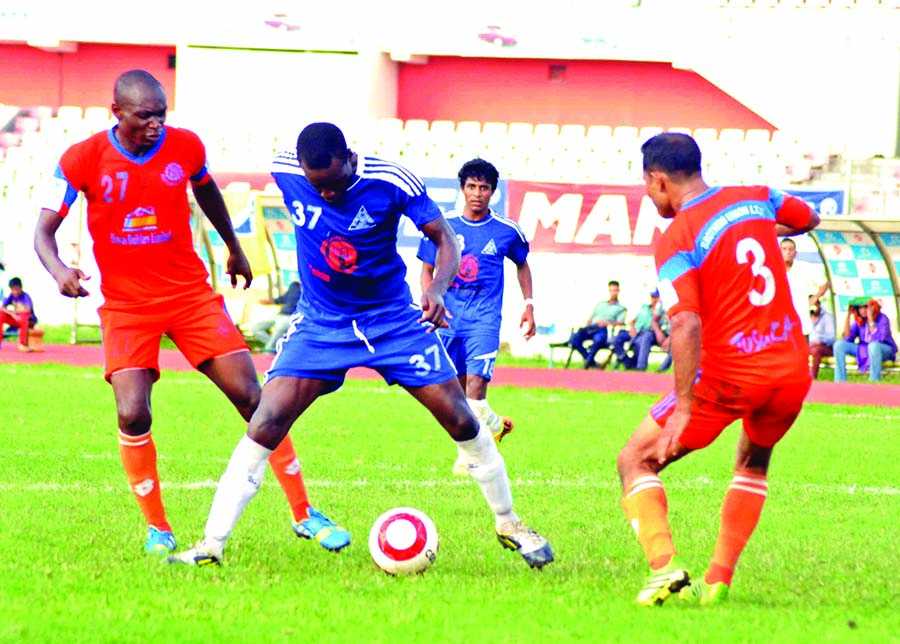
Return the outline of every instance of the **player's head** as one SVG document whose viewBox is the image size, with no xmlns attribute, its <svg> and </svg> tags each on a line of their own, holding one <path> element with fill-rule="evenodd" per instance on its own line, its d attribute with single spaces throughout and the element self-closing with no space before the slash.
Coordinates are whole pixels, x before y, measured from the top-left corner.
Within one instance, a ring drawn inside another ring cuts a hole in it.
<svg viewBox="0 0 900 644">
<path fill-rule="evenodd" d="M 166 94 L 160 82 L 148 72 L 140 69 L 126 72 L 117 78 L 114 88 L 114 101 L 111 107 L 112 112 L 118 121 L 117 138 L 129 151 L 141 153 L 150 149 L 158 142 L 163 130 L 167 108 Z"/>
<path fill-rule="evenodd" d="M 617 300 L 620 290 L 620 283 L 616 280 L 610 280 L 608 283 L 608 290 L 611 300 Z"/>
<path fill-rule="evenodd" d="M 791 239 L 785 238 L 780 241 L 780 247 L 784 261 L 787 266 L 791 266 L 793 263 L 797 253 L 795 242 Z"/>
<path fill-rule="evenodd" d="M 339 200 L 350 184 L 355 172 L 350 161 L 351 154 L 342 131 L 331 123 L 320 122 L 307 125 L 300 133 L 297 140 L 297 156 L 306 179 L 325 201 L 331 203 Z"/>
<path fill-rule="evenodd" d="M 488 210 L 490 200 L 498 184 L 499 174 L 494 165 L 480 158 L 476 158 L 465 163 L 458 173 L 459 184 L 462 190 L 466 205 L 474 214 L 480 215 Z"/>
<path fill-rule="evenodd" d="M 22 280 L 18 277 L 14 277 L 9 280 L 8 285 L 13 295 L 17 296 L 21 294 L 23 289 Z"/>
<path fill-rule="evenodd" d="M 648 139 L 641 147 L 643 158 L 643 171 L 647 194 L 652 200 L 660 215 L 666 218 L 673 218 L 681 204 L 679 196 L 688 182 L 701 180 L 701 152 L 695 140 L 686 134 L 665 132 Z"/>
</svg>

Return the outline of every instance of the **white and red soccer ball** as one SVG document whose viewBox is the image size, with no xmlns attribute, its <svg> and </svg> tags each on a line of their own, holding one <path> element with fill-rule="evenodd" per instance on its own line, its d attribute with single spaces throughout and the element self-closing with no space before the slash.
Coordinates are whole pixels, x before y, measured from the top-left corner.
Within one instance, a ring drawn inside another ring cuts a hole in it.
<svg viewBox="0 0 900 644">
<path fill-rule="evenodd" d="M 433 521 L 424 513 L 411 507 L 398 507 L 387 511 L 377 518 L 369 533 L 369 549 L 374 562 L 385 572 L 392 575 L 422 573 L 434 562 L 438 549 L 438 534 Z"/>
</svg>

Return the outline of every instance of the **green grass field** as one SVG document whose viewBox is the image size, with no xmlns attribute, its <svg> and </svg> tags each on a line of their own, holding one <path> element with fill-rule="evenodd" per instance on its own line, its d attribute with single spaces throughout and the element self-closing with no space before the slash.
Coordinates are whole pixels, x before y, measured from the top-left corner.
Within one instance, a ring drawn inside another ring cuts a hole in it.
<svg viewBox="0 0 900 644">
<path fill-rule="evenodd" d="M 652 403 L 653 397 L 497 387 L 491 390 L 494 409 L 516 417 L 517 429 L 503 444 L 519 514 L 551 540 L 558 561 L 539 573 L 495 542 L 492 517 L 474 483 L 450 476 L 455 449 L 430 416 L 403 391 L 376 381 L 355 381 L 317 403 L 293 430 L 313 503 L 351 530 L 355 542 L 337 556 L 292 535 L 285 501 L 271 473 L 235 530 L 222 569 L 168 567 L 142 553 L 145 529 L 119 463 L 113 397 L 98 368 L 5 365 L 0 373 L 4 421 L 0 426 L 0 632 L 1 642 L 390 642 L 568 642 L 572 641 L 899 642 L 900 498 L 896 451 L 899 409 L 809 405 L 776 452 L 770 474 L 770 493 L 762 520 L 741 561 L 728 603 L 710 610 L 679 606 L 676 599 L 660 609 L 642 609 L 631 603 L 646 574 L 642 553 L 620 510 L 615 454 Z M 169 515 L 183 547 L 200 537 L 216 482 L 244 426 L 214 387 L 198 374 L 168 373 L 154 389 L 154 432 Z M 721 498 L 729 482 L 737 428 L 731 427 L 716 444 L 665 471 L 673 528 L 681 554 L 701 574 L 712 551 Z M 409 504 L 430 514 L 442 538 L 436 563 L 425 575 L 394 579 L 376 569 L 365 546 L 370 525 L 383 510 Z"/>
</svg>

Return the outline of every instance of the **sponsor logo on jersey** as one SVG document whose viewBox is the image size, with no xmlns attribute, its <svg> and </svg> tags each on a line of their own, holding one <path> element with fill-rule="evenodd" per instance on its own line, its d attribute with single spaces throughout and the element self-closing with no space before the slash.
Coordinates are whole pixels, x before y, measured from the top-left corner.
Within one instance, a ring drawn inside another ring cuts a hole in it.
<svg viewBox="0 0 900 644">
<path fill-rule="evenodd" d="M 495 243 L 492 237 L 481 251 L 481 254 L 488 255 L 497 255 L 498 251 Z"/>
<path fill-rule="evenodd" d="M 375 222 L 371 216 L 368 213 L 364 206 L 362 205 L 348 228 L 349 231 L 354 231 L 375 228 Z"/>
<path fill-rule="evenodd" d="M 358 267 L 357 263 L 358 255 L 357 251 L 351 242 L 345 238 L 338 236 L 333 236 L 322 242 L 321 251 L 330 268 L 341 273 L 347 274 L 351 274 L 356 271 Z"/>
<path fill-rule="evenodd" d="M 139 207 L 127 215 L 126 215 L 123 226 L 123 232 L 134 232 L 144 230 L 155 230 L 157 227 L 157 217 L 155 213 L 155 209 L 151 206 L 147 207 Z"/>
<path fill-rule="evenodd" d="M 177 162 L 172 162 L 167 165 L 161 176 L 163 182 L 170 186 L 176 186 L 182 183 L 187 175 L 184 170 Z"/>
<path fill-rule="evenodd" d="M 459 269 L 457 275 L 458 279 L 464 282 L 472 282 L 477 279 L 479 270 L 479 265 L 477 257 L 473 255 L 465 255 L 461 257 Z"/>
</svg>

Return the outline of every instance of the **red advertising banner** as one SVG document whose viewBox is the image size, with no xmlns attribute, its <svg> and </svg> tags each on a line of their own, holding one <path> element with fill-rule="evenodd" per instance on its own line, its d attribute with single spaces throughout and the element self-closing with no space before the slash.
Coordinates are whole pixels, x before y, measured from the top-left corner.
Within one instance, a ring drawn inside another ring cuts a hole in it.
<svg viewBox="0 0 900 644">
<path fill-rule="evenodd" d="M 645 196 L 645 185 L 620 186 L 548 183 L 507 180 L 506 215 L 518 223 L 534 252 L 627 254 L 636 255 L 650 255 L 656 238 L 669 226 L 669 221 L 661 218 L 651 200 Z"/>
</svg>

